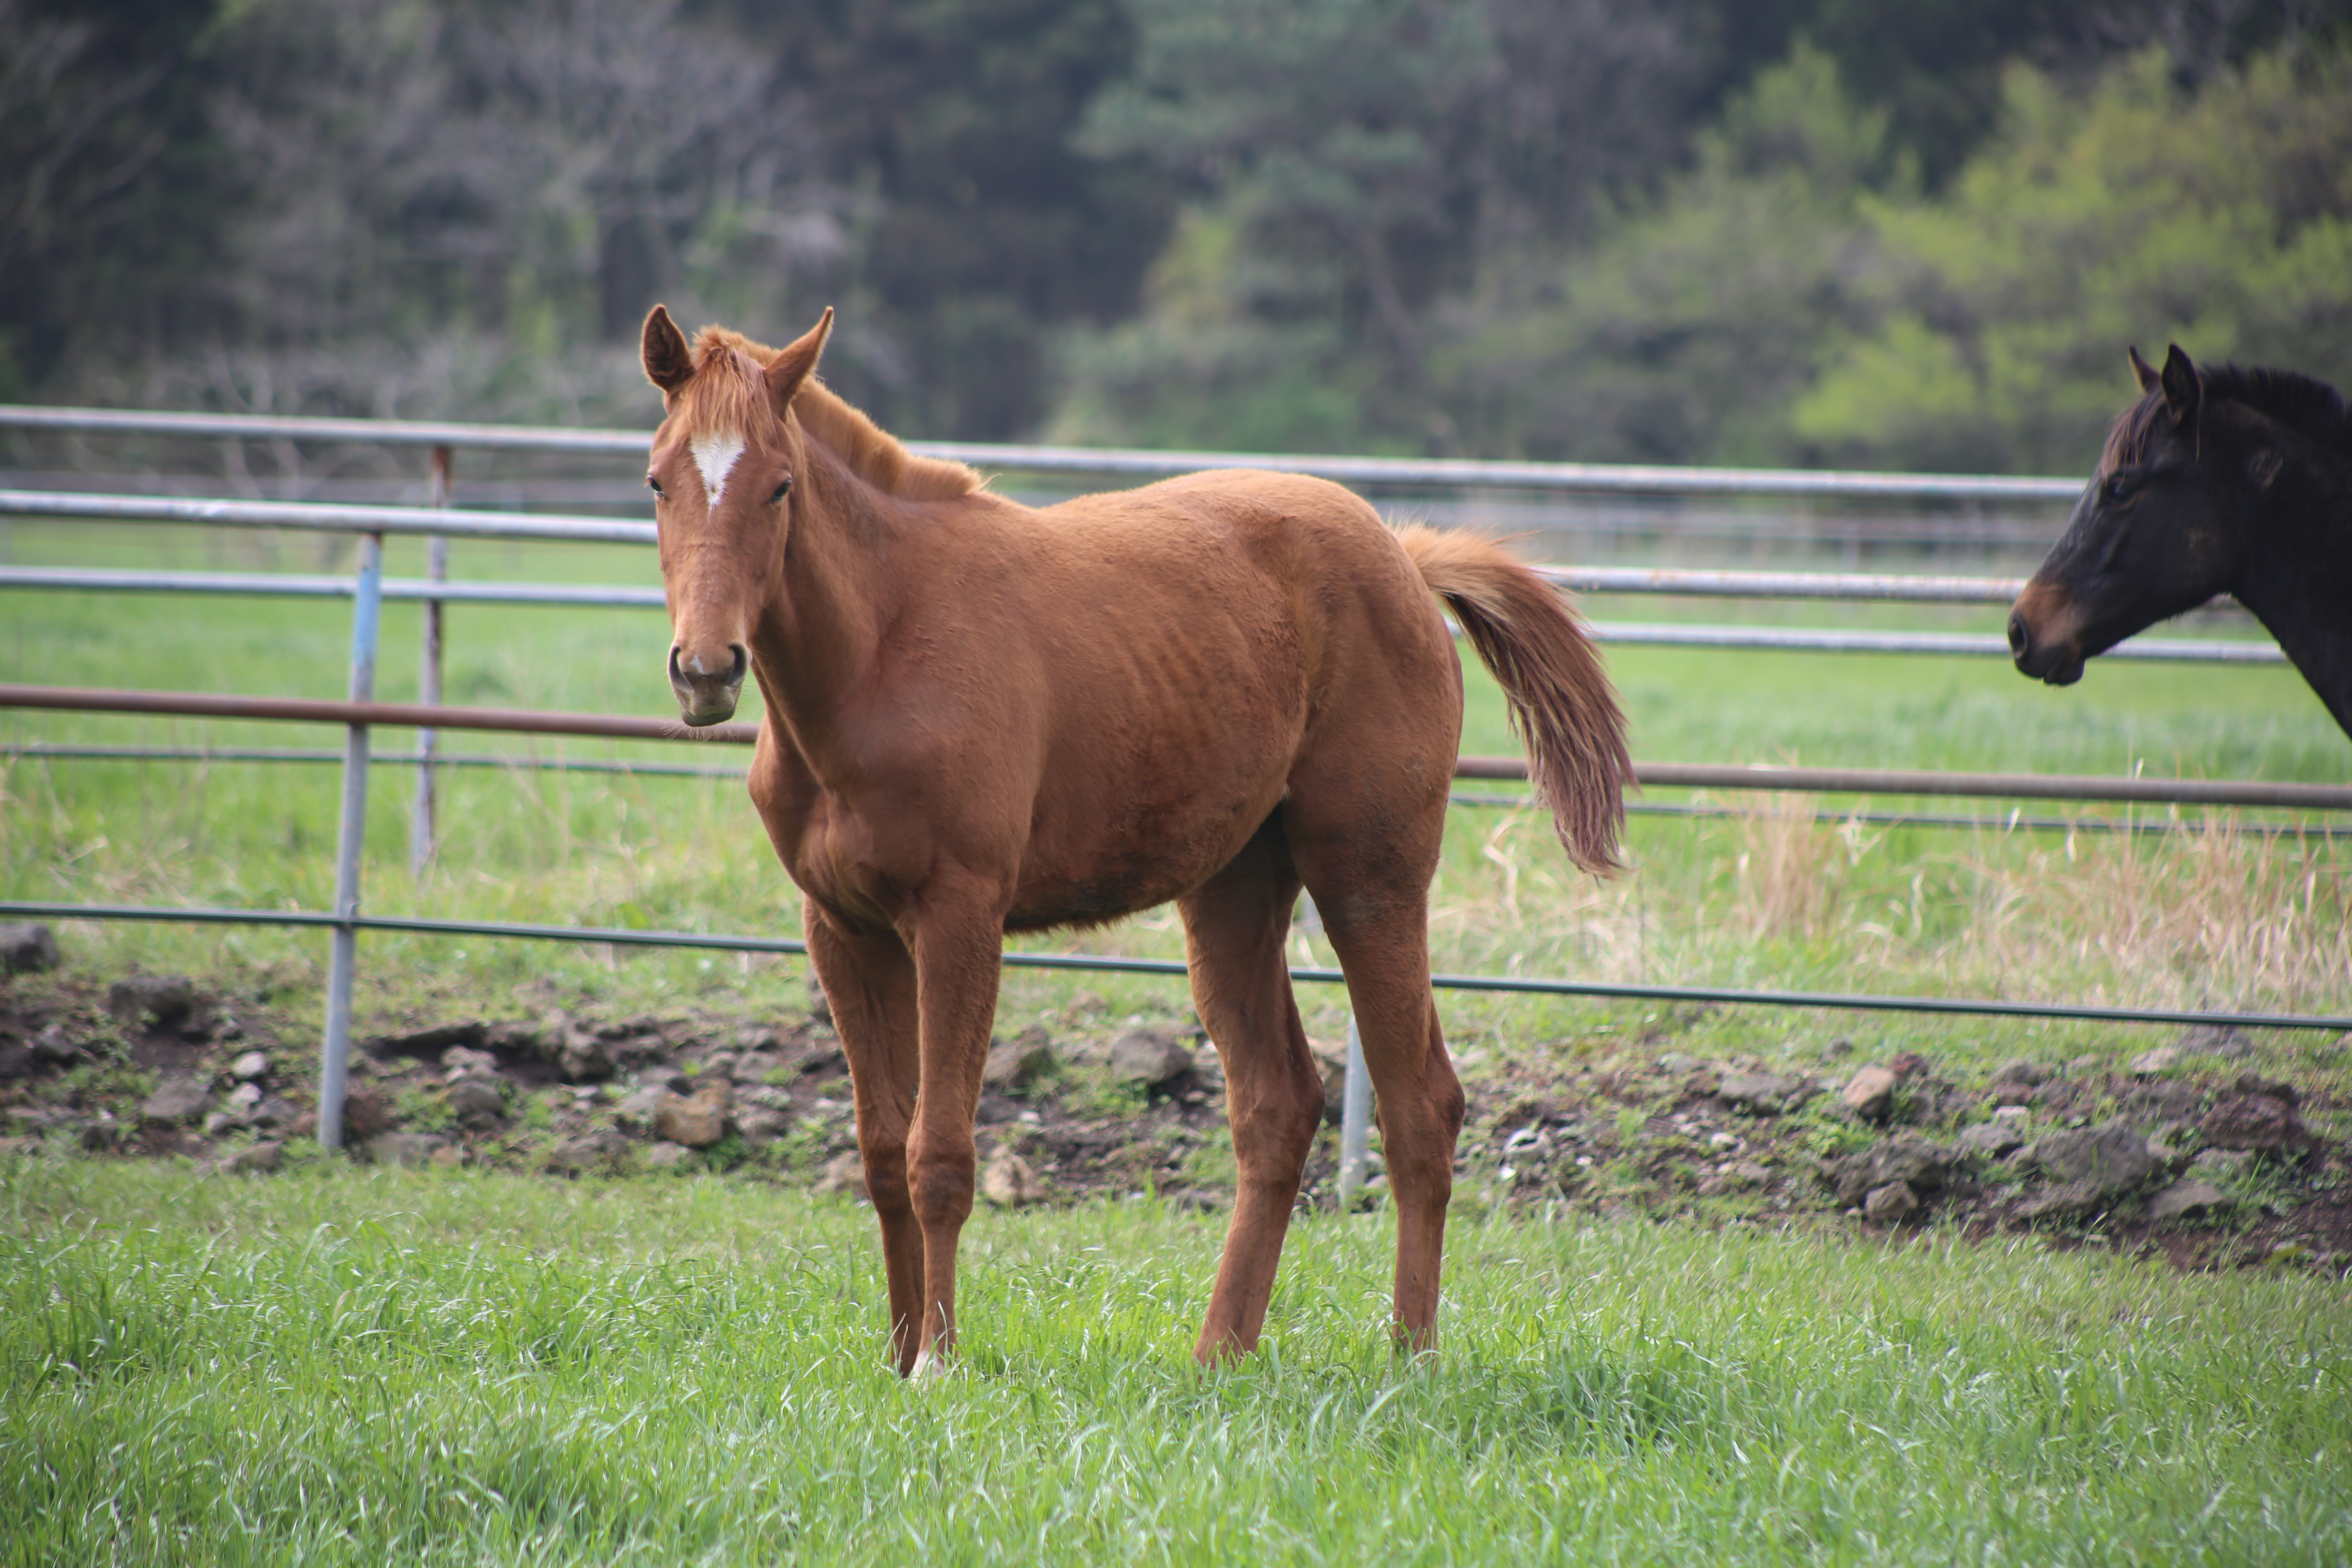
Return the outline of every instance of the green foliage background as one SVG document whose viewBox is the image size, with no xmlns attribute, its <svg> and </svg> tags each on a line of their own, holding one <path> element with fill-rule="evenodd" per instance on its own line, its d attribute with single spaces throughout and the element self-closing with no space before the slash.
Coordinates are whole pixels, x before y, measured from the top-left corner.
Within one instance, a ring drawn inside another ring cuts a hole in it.
<svg viewBox="0 0 2352 1568">
<path fill-rule="evenodd" d="M 2125 382 L 2126 342 L 2352 379 L 2352 1 L 2118 0 L 2093 7 L 2018 0 L 0 0 L 0 396 L 326 412 L 634 422 L 650 407 L 630 350 L 649 302 L 781 337 L 832 302 L 844 312 L 828 374 L 896 430 L 914 436 L 1570 458 L 2070 471 L 2084 466 Z"/>
</svg>

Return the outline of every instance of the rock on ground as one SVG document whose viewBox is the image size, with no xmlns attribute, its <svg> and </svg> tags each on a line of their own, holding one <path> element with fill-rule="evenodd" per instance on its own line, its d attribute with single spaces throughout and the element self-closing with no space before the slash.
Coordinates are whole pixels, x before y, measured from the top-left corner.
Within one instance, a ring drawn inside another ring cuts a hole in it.
<svg viewBox="0 0 2352 1568">
<path fill-rule="evenodd" d="M 782 1069 L 784 1064 L 782 1057 L 772 1051 L 752 1049 L 739 1053 L 731 1076 L 735 1083 L 748 1086 L 763 1085 L 769 1076 Z"/>
<path fill-rule="evenodd" d="M 2157 1194 L 2148 1201 L 2147 1213 L 2149 1219 L 2158 1223 L 2176 1218 L 2189 1217 L 2229 1206 L 2231 1200 L 2217 1185 L 2200 1179 L 2190 1179 L 2177 1183 Z"/>
<path fill-rule="evenodd" d="M 453 1085 L 448 1092 L 448 1107 L 461 1125 L 476 1131 L 487 1130 L 503 1123 L 507 1112 L 504 1097 L 494 1084 L 469 1078 Z"/>
<path fill-rule="evenodd" d="M 1734 1073 L 1722 1076 L 1717 1091 L 1718 1097 L 1727 1106 L 1759 1115 L 1774 1115 L 1796 1109 L 1813 1094 L 1815 1088 L 1804 1079 L 1767 1073 Z"/>
<path fill-rule="evenodd" d="M 56 968 L 61 958 L 52 930 L 43 922 L 0 924 L 0 973 L 40 973 Z"/>
<path fill-rule="evenodd" d="M 2054 1184 L 2020 1207 L 2021 1217 L 2032 1218 L 2092 1213 L 2143 1184 L 2158 1171 L 2158 1162 L 2148 1152 L 2145 1139 L 2119 1118 L 2095 1127 L 2045 1134 L 2020 1157 L 2052 1177 Z"/>
<path fill-rule="evenodd" d="M 2262 1079 L 2257 1074 L 2242 1074 L 2206 1116 L 2199 1130 L 2207 1142 L 2216 1148 L 2246 1152 L 2301 1153 L 2315 1146 L 2318 1141 L 2299 1120 L 2299 1096 L 2290 1085 Z"/>
<path fill-rule="evenodd" d="M 571 1174 L 610 1170 L 625 1158 L 630 1147 L 627 1138 L 616 1130 L 606 1128 L 581 1132 L 562 1139 L 548 1152 L 548 1168 Z"/>
<path fill-rule="evenodd" d="M 648 1169 L 657 1171 L 679 1169 L 698 1160 L 695 1149 L 679 1142 L 664 1141 L 656 1142 L 646 1152 L 646 1163 Z"/>
<path fill-rule="evenodd" d="M 698 1097 L 689 1099 L 672 1094 L 665 1096 L 655 1107 L 651 1121 L 656 1138 L 696 1150 L 717 1144 L 724 1135 L 727 1117 L 725 1104 L 715 1098 Z"/>
<path fill-rule="evenodd" d="M 671 1091 L 659 1084 L 652 1084 L 639 1089 L 622 1100 L 615 1109 L 616 1117 L 625 1121 L 648 1122 L 657 1108 Z"/>
<path fill-rule="evenodd" d="M 194 1120 L 210 1105 L 209 1089 L 204 1080 L 190 1077 L 177 1076 L 164 1079 L 142 1103 L 140 1115 L 147 1121 L 169 1123 L 180 1123 Z"/>
<path fill-rule="evenodd" d="M 1858 1069 L 1840 1092 L 1841 1102 L 1853 1113 L 1867 1121 L 1885 1121 L 1892 1110 L 1899 1081 L 1895 1073 L 1886 1067 L 1868 1066 Z"/>
<path fill-rule="evenodd" d="M 348 1086 L 343 1111 L 342 1130 L 346 1141 L 364 1142 L 391 1130 L 394 1121 L 392 1106 L 381 1091 L 370 1085 L 353 1084 Z"/>
<path fill-rule="evenodd" d="M 233 1172 L 262 1173 L 276 1172 L 281 1168 L 284 1157 L 284 1144 L 275 1141 L 264 1141 L 253 1144 L 236 1152 L 226 1162 L 226 1168 Z"/>
<path fill-rule="evenodd" d="M 1109 1064 L 1114 1077 L 1123 1081 L 1139 1082 L 1155 1089 L 1193 1070 L 1192 1055 L 1168 1032 L 1151 1029 L 1132 1029 L 1119 1036 L 1110 1047 Z"/>
<path fill-rule="evenodd" d="M 1049 1040 L 1041 1028 L 1031 1028 L 1011 1041 L 993 1041 L 983 1068 L 983 1086 L 1001 1092 L 1025 1088 L 1053 1069 L 1056 1059 Z"/>
<path fill-rule="evenodd" d="M 754 1106 L 740 1112 L 736 1117 L 737 1129 L 748 1147 L 755 1149 L 763 1147 L 782 1135 L 789 1126 L 789 1118 L 783 1111 L 772 1108 Z"/>
<path fill-rule="evenodd" d="M 1916 1214 L 1921 1205 L 1916 1192 L 1906 1183 L 1899 1180 L 1867 1192 L 1864 1201 L 1864 1216 L 1875 1224 L 1895 1224 Z"/>
<path fill-rule="evenodd" d="M 229 1068 L 230 1076 L 237 1079 L 248 1081 L 259 1079 L 267 1075 L 271 1065 L 266 1053 L 257 1049 L 246 1052 L 236 1058 Z"/>
<path fill-rule="evenodd" d="M 2025 1141 L 2014 1121 L 1990 1121 L 1971 1125 L 1958 1132 L 1956 1142 L 1960 1152 L 1990 1158 L 1999 1158 L 2022 1146 Z"/>
<path fill-rule="evenodd" d="M 593 1036 L 572 1031 L 560 1051 L 559 1068 L 567 1080 L 579 1083 L 600 1082 L 612 1078 L 617 1069 L 614 1061 L 604 1042 Z"/>
<path fill-rule="evenodd" d="M 862 1201 L 870 1201 L 862 1155 L 854 1150 L 836 1156 L 829 1164 L 816 1189 L 821 1194 L 851 1195 Z"/>
<path fill-rule="evenodd" d="M 999 1207 L 1015 1208 L 1039 1201 L 1044 1192 L 1036 1175 L 1026 1161 L 1008 1148 L 1000 1148 L 988 1161 L 981 1174 L 981 1196 Z"/>
<path fill-rule="evenodd" d="M 499 1075 L 500 1064 L 498 1056 L 490 1051 L 457 1045 L 449 1047 L 440 1054 L 439 1060 L 443 1071 L 450 1079 L 494 1079 Z"/>
<path fill-rule="evenodd" d="M 1862 1202 L 1869 1192 L 1900 1182 L 1916 1194 L 1936 1190 L 1945 1183 L 1952 1162 L 1951 1152 L 1914 1132 L 1894 1136 L 1872 1149 L 1824 1163 L 1823 1173 L 1843 1207 Z"/>
</svg>

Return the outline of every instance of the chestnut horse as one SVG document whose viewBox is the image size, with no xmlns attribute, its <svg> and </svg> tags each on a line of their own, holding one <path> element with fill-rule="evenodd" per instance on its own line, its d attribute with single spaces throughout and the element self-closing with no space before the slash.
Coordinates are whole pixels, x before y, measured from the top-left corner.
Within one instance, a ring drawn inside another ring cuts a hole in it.
<svg viewBox="0 0 2352 1568">
<path fill-rule="evenodd" d="M 2086 660 L 2154 623 L 2229 593 L 2265 625 L 2347 735 L 2352 733 L 2352 417 L 2333 388 L 2294 373 L 2228 367 L 2200 373 L 2176 344 L 2160 372 L 2128 352 L 2143 395 L 2113 426 L 2098 466 L 2063 535 L 2016 600 L 2008 630 L 2014 660 L 2021 672 L 2057 686 L 2079 680 Z"/>
<path fill-rule="evenodd" d="M 1104 922 L 1174 899 L 1182 915 L 1194 1003 L 1223 1065 L 1239 1183 L 1228 1236 L 1195 1356 L 1206 1362 L 1255 1347 L 1323 1097 L 1286 971 L 1285 942 L 1301 884 L 1312 893 L 1345 976 L 1376 1095 L 1398 1225 L 1393 1331 L 1415 1349 L 1433 1343 L 1444 1227 L 1464 1099 L 1443 1043 L 1430 981 L 1425 918 L 1462 718 L 1460 665 L 1431 590 L 1443 596 L 1507 693 L 1561 838 L 1580 867 L 1612 868 L 1629 768 L 1620 714 L 1596 654 L 1556 593 L 1488 542 L 1385 526 L 1362 499 L 1321 479 L 1257 471 L 1210 472 L 1034 510 L 989 492 L 970 468 L 912 455 L 814 378 L 833 314 L 782 351 L 709 327 L 690 344 L 661 306 L 645 322 L 642 363 L 666 403 L 649 459 L 672 636 L 667 673 L 687 724 L 728 720 L 751 673 L 764 708 L 749 789 L 780 860 L 804 894 L 805 936 L 848 1059 L 866 1180 L 881 1226 L 895 1356 L 902 1373 L 939 1368 L 954 1346 L 956 1249 L 975 1197 L 975 1121 L 1007 932 Z"/>
</svg>

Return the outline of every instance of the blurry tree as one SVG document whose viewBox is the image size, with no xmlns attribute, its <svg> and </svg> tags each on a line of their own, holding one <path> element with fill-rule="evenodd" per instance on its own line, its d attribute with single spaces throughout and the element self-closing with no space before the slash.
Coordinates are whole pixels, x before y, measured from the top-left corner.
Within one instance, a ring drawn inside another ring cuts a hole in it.
<svg viewBox="0 0 2352 1568">
<path fill-rule="evenodd" d="M 1852 104 L 1826 56 L 1801 47 L 1790 63 L 1770 70 L 1727 105 L 1718 124 L 1699 137 L 1694 170 L 1672 182 L 1661 199 L 1618 222 L 1596 243 L 1574 253 L 1551 252 L 1548 290 L 1461 301 L 1445 314 L 1446 337 L 1432 357 L 1437 392 L 1482 455 L 1589 460 L 1772 462 L 1788 459 L 1786 403 L 1809 385 L 1827 348 L 1866 320 L 1844 286 L 1864 242 L 1859 205 L 1873 184 L 1907 186 L 1906 162 L 1889 151 L 1885 116 Z"/>
<path fill-rule="evenodd" d="M 211 47 L 217 79 L 209 118 L 240 178 L 236 220 L 225 226 L 231 262 L 217 281 L 236 319 L 238 348 L 290 351 L 311 366 L 295 397 L 381 407 L 381 365 L 355 366 L 348 390 L 332 388 L 331 353 L 359 345 L 419 348 L 448 335 L 472 335 L 518 361 L 611 344 L 614 395 L 628 385 L 626 347 L 651 300 L 667 293 L 679 307 L 772 305 L 797 265 L 825 260 L 841 245 L 800 102 L 777 91 L 764 60 L 724 37 L 677 24 L 674 5 L 626 0 L 522 0 L 497 6 L 404 0 L 254 0 L 226 23 Z"/>
<path fill-rule="evenodd" d="M 185 323 L 185 292 L 149 290 L 153 279 L 203 274 L 217 264 L 204 216 L 212 209 L 207 140 L 194 79 L 187 66 L 192 42 L 211 19 L 213 0 L 0 0 L 0 397 L 28 396 L 64 358 L 78 337 L 97 334 L 117 352 L 152 343 Z"/>
<path fill-rule="evenodd" d="M 2105 424 L 2134 394 L 2122 363 L 2127 342 L 2152 353 L 2177 339 L 2198 359 L 2281 364 L 2352 387 L 2352 58 L 2339 53 L 2297 67 L 2275 54 L 2222 71 L 2192 96 L 2161 51 L 2149 51 L 2084 95 L 2032 68 L 2012 68 L 2001 133 L 1958 178 L 1948 202 L 1872 204 L 1870 261 L 1853 287 L 1877 323 L 1827 358 L 1821 378 L 1792 407 L 1792 431 L 1821 455 L 1842 462 L 2074 473 L 2093 461 Z"/>
<path fill-rule="evenodd" d="M 1430 310 L 1448 295 L 1489 286 L 1528 246 L 1572 244 L 1611 183 L 1647 177 L 1674 156 L 1704 59 L 1677 29 L 1675 10 L 1612 0 L 1493 0 L 1473 6 L 1398 0 L 1130 0 L 1139 33 L 1134 74 L 1097 99 L 1076 144 L 1097 156 L 1149 159 L 1181 183 L 1188 199 L 1181 221 L 1150 279 L 1142 318 L 1103 334 L 1072 334 L 1064 352 L 1072 384 L 1055 427 L 1067 438 L 1141 438 L 1255 447 L 1349 442 L 1451 448 L 1456 438 L 1425 384 Z"/>
<path fill-rule="evenodd" d="M 1135 310 L 1142 275 L 1168 232 L 1166 184 L 1136 159 L 1087 160 L 1071 150 L 1069 137 L 1089 99 L 1129 68 L 1135 33 L 1118 0 L 804 0 L 788 6 L 725 0 L 742 29 L 772 47 L 782 79 L 804 99 L 832 184 L 855 194 L 850 247 L 826 281 L 846 310 L 827 362 L 828 378 L 908 435 L 1004 439 L 1032 432 L 1051 393 L 1043 345 L 1060 323 L 1114 321 Z M 779 333 L 804 321 L 758 323 Z"/>
</svg>

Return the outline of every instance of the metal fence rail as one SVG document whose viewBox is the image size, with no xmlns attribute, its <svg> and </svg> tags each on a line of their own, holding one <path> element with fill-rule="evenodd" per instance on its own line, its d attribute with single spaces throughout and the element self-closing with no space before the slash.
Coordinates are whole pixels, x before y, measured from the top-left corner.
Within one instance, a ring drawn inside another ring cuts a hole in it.
<svg viewBox="0 0 2352 1568">
<path fill-rule="evenodd" d="M 2352 1016 L 2128 1008 L 1990 999 L 1774 991 L 1696 986 L 1675 986 L 1437 973 L 1431 977 L 1435 988 L 1685 1004 L 1706 1003 L 2122 1023 L 2333 1031 L 2352 1029 Z M 798 939 L 665 931 L 301 911 L 0 900 L 0 916 L 362 930 L 419 934 L 803 955 L 806 944 Z M 1091 954 L 1004 952 L 1001 959 L 1006 967 L 1186 976 L 1190 970 L 1183 961 Z M 1296 984 L 1345 984 L 1345 974 L 1337 968 L 1294 966 L 1287 973 Z"/>
<path fill-rule="evenodd" d="M 2233 780 L 2169 779 L 1636 762 L 1635 777 L 1643 785 L 1774 792 L 2051 799 L 2123 803 L 2252 806 L 2312 810 L 2352 810 L 2352 785 Z M 668 719 L 429 705 L 0 684 L 0 708 L 115 712 L 350 725 L 355 728 L 434 726 L 439 729 L 583 736 L 629 741 L 681 741 L 744 745 L 757 741 L 758 725 L 732 721 L 693 730 Z M 1528 763 L 1520 757 L 1465 755 L 1457 760 L 1454 777 L 1524 781 Z"/>
<path fill-rule="evenodd" d="M 2158 837 L 2209 829 L 2205 819 L 2174 816 L 2117 820 L 2105 817 L 2026 816 L 2019 808 L 1997 816 L 1838 808 L 1826 820 L 1872 826 L 1948 828 L 1998 832 L 2042 832 Z M 501 752 L 419 754 L 397 752 L 372 753 L 371 765 L 480 769 L 514 773 L 574 773 L 739 782 L 748 776 L 747 767 L 661 763 L 637 759 L 586 758 Z M 175 747 L 33 742 L 0 745 L 0 759 L 20 762 L 67 761 L 292 764 L 341 763 L 344 752 L 324 749 L 208 746 Z M 1753 816 L 1752 807 L 1700 800 L 1671 803 L 1633 799 L 1624 804 L 1628 816 L 1696 819 L 1741 819 Z M 2249 826 L 2252 832 L 2324 839 L 2352 838 L 2352 824 L 2312 824 L 2298 817 L 2289 822 L 2264 821 Z M 1537 805 L 1532 794 L 1454 792 L 1448 796 L 1454 806 L 1528 810 Z"/>
<path fill-rule="evenodd" d="M 1250 468 L 1317 476 L 1373 488 L 1522 489 L 1601 495 L 1738 495 L 1792 498 L 2026 501 L 2071 501 L 2083 491 L 2079 479 L 1289 455 L 1202 451 L 1168 451 L 950 442 L 907 442 L 915 452 L 997 470 L 1155 478 L 1211 468 Z M 60 433 L 165 436 L 216 439 L 284 439 L 482 450 L 562 452 L 626 458 L 644 455 L 652 432 L 346 419 L 0 405 L 0 429 Z"/>
<path fill-rule="evenodd" d="M 1592 621 L 1587 628 L 1602 644 L 2009 658 L 2011 653 L 2002 637 L 1988 634 L 1909 632 L 1860 629 Z M 356 592 L 352 578 L 332 575 L 268 573 L 225 573 L 79 567 L 0 566 L 0 588 L 348 599 Z M 658 609 L 667 604 L 663 589 L 619 585 L 449 582 L 446 579 L 386 579 L 379 590 L 386 601 L 503 604 Z M 2104 657 L 2130 660 L 2234 664 L 2282 664 L 2286 656 L 2273 644 L 2260 641 L 2142 637 L 2126 641 Z"/>
</svg>

